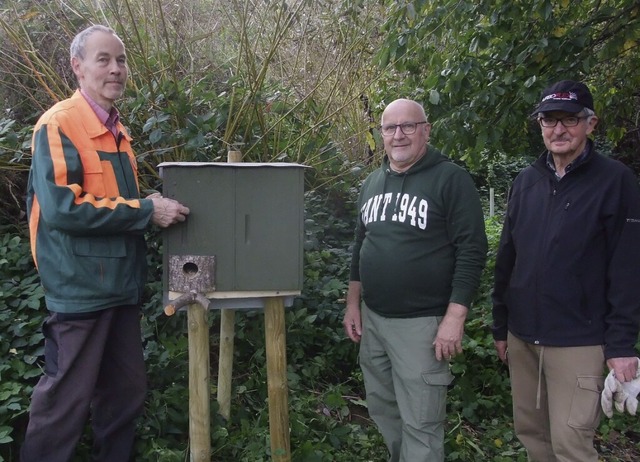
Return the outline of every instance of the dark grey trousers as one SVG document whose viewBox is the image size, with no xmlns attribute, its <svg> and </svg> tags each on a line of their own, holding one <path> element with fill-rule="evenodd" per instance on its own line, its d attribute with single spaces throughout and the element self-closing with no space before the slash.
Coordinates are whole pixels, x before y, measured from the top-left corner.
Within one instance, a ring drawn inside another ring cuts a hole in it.
<svg viewBox="0 0 640 462">
<path fill-rule="evenodd" d="M 138 306 L 120 306 L 92 313 L 74 314 L 51 313 L 43 325 L 45 340 L 45 367 L 44 374 L 33 390 L 28 426 L 21 452 L 21 462 L 68 462 L 73 456 L 78 441 L 90 416 L 93 433 L 92 461 L 124 462 L 129 461 L 134 440 L 136 420 L 143 410 L 146 391 L 146 378 L 140 330 L 140 311 Z"/>
</svg>

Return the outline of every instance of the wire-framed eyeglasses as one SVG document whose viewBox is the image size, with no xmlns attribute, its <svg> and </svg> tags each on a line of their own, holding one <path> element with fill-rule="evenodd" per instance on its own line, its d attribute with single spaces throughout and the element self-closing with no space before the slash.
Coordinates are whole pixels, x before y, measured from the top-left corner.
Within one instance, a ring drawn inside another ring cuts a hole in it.
<svg viewBox="0 0 640 462">
<path fill-rule="evenodd" d="M 395 135 L 398 126 L 404 135 L 411 135 L 415 133 L 418 125 L 429 123 L 426 121 L 421 122 L 407 122 L 400 124 L 388 124 L 380 126 L 380 131 L 383 136 L 391 136 Z"/>
<path fill-rule="evenodd" d="M 555 127 L 559 121 L 564 127 L 573 127 L 578 125 L 581 119 L 586 119 L 588 116 L 570 116 L 559 119 L 554 117 L 548 117 L 539 117 L 538 120 L 541 126 L 548 128 Z"/>
</svg>

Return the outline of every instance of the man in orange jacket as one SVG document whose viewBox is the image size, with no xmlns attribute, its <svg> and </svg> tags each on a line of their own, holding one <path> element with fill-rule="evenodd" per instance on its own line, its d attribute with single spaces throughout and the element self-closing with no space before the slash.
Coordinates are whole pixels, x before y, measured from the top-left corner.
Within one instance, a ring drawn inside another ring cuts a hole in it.
<svg viewBox="0 0 640 462">
<path fill-rule="evenodd" d="M 143 231 L 152 223 L 163 228 L 185 220 L 190 210 L 176 201 L 156 195 L 140 199 L 136 162 L 127 133 L 113 104 L 123 93 L 128 74 L 125 47 L 113 30 L 96 24 L 80 32 L 71 43 L 71 65 L 81 87 L 72 97 L 56 104 L 42 116 L 35 126 L 32 145 L 33 158 L 29 177 L 27 202 L 32 252 L 45 292 L 45 300 L 49 314 L 43 326 L 45 341 L 45 372 L 33 391 L 28 428 L 21 451 L 21 462 L 65 462 L 71 459 L 90 414 L 94 438 L 92 461 L 129 461 L 134 439 L 135 421 L 143 409 L 146 391 L 146 380 L 140 331 L 140 308 L 146 277 L 146 247 Z"/>
</svg>

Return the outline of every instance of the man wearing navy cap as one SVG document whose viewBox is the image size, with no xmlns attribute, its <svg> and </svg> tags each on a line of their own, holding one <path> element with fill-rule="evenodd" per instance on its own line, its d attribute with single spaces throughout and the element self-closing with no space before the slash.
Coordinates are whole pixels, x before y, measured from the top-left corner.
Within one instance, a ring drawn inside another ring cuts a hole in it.
<svg viewBox="0 0 640 462">
<path fill-rule="evenodd" d="M 592 442 L 601 417 L 600 394 L 604 386 L 604 364 L 611 370 L 614 399 L 623 399 L 623 386 L 638 382 L 638 361 L 635 346 L 638 339 L 640 315 L 640 285 L 636 279 L 640 267 L 640 188 L 633 172 L 619 162 L 599 155 L 589 137 L 598 123 L 591 93 L 584 83 L 564 79 L 545 89 L 533 115 L 538 121 L 547 150 L 532 164 L 518 175 L 509 194 L 508 206 L 496 261 L 493 300 L 493 335 L 499 358 L 510 366 L 515 431 L 533 462 L 598 462 L 598 455 Z M 607 408 L 603 402 L 604 412 L 611 413 L 611 400 Z"/>
</svg>

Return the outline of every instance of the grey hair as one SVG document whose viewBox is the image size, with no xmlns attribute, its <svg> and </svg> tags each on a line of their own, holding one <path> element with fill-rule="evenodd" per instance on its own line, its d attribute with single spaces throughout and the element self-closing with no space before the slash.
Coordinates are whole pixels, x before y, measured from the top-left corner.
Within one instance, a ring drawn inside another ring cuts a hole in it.
<svg viewBox="0 0 640 462">
<path fill-rule="evenodd" d="M 85 59 L 85 48 L 86 42 L 89 36 L 96 32 L 103 32 L 111 34 L 117 37 L 116 32 L 112 29 L 106 26 L 100 25 L 93 25 L 86 28 L 77 34 L 74 38 L 70 46 L 70 58 L 77 58 L 81 60 Z"/>
<path fill-rule="evenodd" d="M 587 119 L 587 122 L 591 122 L 590 121 L 596 114 L 594 113 L 596 112 L 591 109 L 585 107 L 582 112 Z"/>
</svg>

